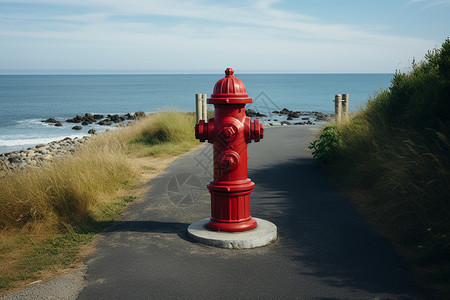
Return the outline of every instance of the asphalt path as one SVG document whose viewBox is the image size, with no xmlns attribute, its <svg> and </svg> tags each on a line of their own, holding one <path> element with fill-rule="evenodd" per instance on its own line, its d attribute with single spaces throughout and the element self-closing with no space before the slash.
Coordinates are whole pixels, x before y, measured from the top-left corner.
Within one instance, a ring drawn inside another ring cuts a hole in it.
<svg viewBox="0 0 450 300">
<path fill-rule="evenodd" d="M 331 186 L 318 167 L 313 164 L 311 153 L 306 147 L 319 129 L 314 126 L 281 126 L 267 128 L 262 142 L 249 144 L 249 177 L 257 184 L 251 196 L 252 216 L 268 220 L 278 226 L 279 240 L 273 244 L 265 247 L 246 250 L 231 250 L 212 247 L 193 242 L 187 237 L 186 229 L 191 223 L 210 216 L 210 197 L 205 185 L 211 176 L 212 162 L 211 145 L 207 145 L 180 157 L 169 166 L 164 173 L 149 182 L 150 190 L 146 195 L 137 200 L 113 226 L 100 236 L 97 251 L 85 260 L 87 268 L 83 288 L 77 299 L 331 299 L 428 299 L 423 293 L 408 277 L 408 268 L 395 254 L 392 245 L 372 230 L 350 202 Z"/>
</svg>

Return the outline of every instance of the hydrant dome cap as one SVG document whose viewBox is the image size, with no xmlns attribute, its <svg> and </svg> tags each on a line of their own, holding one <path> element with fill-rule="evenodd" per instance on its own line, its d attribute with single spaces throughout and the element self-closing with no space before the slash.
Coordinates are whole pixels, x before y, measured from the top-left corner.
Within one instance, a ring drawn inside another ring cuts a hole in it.
<svg viewBox="0 0 450 300">
<path fill-rule="evenodd" d="M 221 79 L 215 84 L 212 96 L 208 100 L 208 104 L 240 104 L 251 103 L 252 99 L 248 97 L 245 86 L 242 81 L 234 76 L 234 70 L 231 68 L 227 68 L 225 71 L 225 77 Z"/>
</svg>

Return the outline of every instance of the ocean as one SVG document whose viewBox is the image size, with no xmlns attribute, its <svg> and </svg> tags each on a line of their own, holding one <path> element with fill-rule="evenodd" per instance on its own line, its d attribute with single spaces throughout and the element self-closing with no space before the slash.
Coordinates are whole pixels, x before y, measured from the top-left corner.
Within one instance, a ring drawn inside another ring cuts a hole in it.
<svg viewBox="0 0 450 300">
<path fill-rule="evenodd" d="M 137 111 L 152 112 L 170 109 L 186 112 L 195 110 L 195 93 L 202 93 L 210 95 L 217 80 L 225 76 L 220 74 L 175 74 L 173 75 L 0 75 L 0 153 L 10 152 L 69 137 L 73 138 L 87 135 L 88 130 L 92 128 L 100 132 L 105 130 L 109 127 L 95 124 L 83 127 L 81 131 L 70 129 L 76 124 L 63 122 L 77 115 L 87 113 L 107 115 L 133 113 Z M 267 113 L 285 108 L 296 111 L 316 111 L 326 113 L 334 113 L 334 94 L 349 93 L 349 111 L 355 111 L 363 107 L 369 98 L 378 90 L 388 88 L 393 74 L 234 74 L 245 83 L 249 97 L 253 98 L 253 103 L 246 106 L 262 113 Z M 50 117 L 62 121 L 63 126 L 59 127 L 40 122 Z"/>
</svg>

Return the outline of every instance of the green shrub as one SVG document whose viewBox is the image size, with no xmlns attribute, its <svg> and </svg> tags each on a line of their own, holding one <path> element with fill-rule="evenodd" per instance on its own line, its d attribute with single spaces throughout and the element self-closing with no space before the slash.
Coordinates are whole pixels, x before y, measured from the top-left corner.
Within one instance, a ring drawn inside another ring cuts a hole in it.
<svg viewBox="0 0 450 300">
<path fill-rule="evenodd" d="M 450 68 L 450 40 L 446 39 L 441 48 L 429 52 L 424 61 L 413 65 L 409 73 L 395 72 L 390 89 L 379 91 L 368 103 L 364 110 L 352 116 L 349 121 L 325 128 L 318 140 L 312 142 L 310 147 L 316 160 L 324 166 L 334 181 L 349 190 L 367 195 L 355 200 L 361 208 L 378 226 L 388 236 L 410 254 L 409 259 L 419 268 L 418 275 L 424 285 L 439 288 L 441 295 L 450 294 L 450 285 L 447 278 L 450 273 Z"/>
<path fill-rule="evenodd" d="M 312 155 L 318 162 L 323 163 L 327 163 L 333 160 L 336 155 L 337 151 L 339 150 L 339 146 L 341 142 L 339 135 L 337 131 L 336 126 L 327 126 L 323 131 L 321 135 L 318 139 L 314 141 L 310 144 L 309 149 L 313 150 Z"/>
</svg>

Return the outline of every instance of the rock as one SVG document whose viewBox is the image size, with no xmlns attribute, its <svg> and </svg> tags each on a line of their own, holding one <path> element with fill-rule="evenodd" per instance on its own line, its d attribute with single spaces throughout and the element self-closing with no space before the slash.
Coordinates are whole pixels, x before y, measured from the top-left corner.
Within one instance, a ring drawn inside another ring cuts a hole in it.
<svg viewBox="0 0 450 300">
<path fill-rule="evenodd" d="M 44 144 L 38 144 L 38 146 L 37 144 L 35 148 L 39 149 L 40 148 L 44 148 L 48 145 Z"/>
<path fill-rule="evenodd" d="M 53 118 L 49 118 L 49 119 L 41 121 L 41 122 L 46 123 L 56 123 L 60 122 L 58 121 Z"/>
<path fill-rule="evenodd" d="M 105 126 L 109 126 L 113 123 L 107 119 L 106 119 L 104 120 L 103 120 L 97 123 L 97 124 Z"/>
<path fill-rule="evenodd" d="M 280 114 L 280 112 L 278 111 L 273 111 L 272 113 L 276 114 Z"/>
<path fill-rule="evenodd" d="M 82 121 L 74 118 L 72 119 L 67 119 L 66 122 L 71 123 L 79 123 Z"/>
<path fill-rule="evenodd" d="M 146 112 L 140 111 L 136 112 L 135 112 L 134 116 L 136 120 L 137 119 L 142 118 L 146 116 L 145 113 Z"/>
<path fill-rule="evenodd" d="M 53 156 L 49 154 L 45 154 L 47 155 L 43 155 L 42 158 L 41 156 L 42 160 L 46 160 L 47 161 L 52 159 L 53 157 Z"/>
<path fill-rule="evenodd" d="M 303 122 L 298 122 L 294 123 L 294 125 L 305 125 L 305 123 Z"/>
<path fill-rule="evenodd" d="M 60 127 L 63 126 L 61 122 L 59 121 L 57 121 L 54 126 Z"/>
<path fill-rule="evenodd" d="M 287 108 L 283 108 L 282 112 L 281 110 L 280 113 L 281 114 L 287 115 L 291 113 L 293 111 L 288 110 Z"/>
<path fill-rule="evenodd" d="M 93 134 L 93 135 L 97 134 L 97 131 L 94 129 L 90 129 L 88 132 L 88 134 Z"/>
<path fill-rule="evenodd" d="M 126 120 L 133 120 L 134 118 L 134 116 L 129 113 L 127 113 L 127 114 L 123 116 Z"/>
<path fill-rule="evenodd" d="M 289 116 L 287 119 L 288 120 L 293 120 L 293 118 Z"/>
<path fill-rule="evenodd" d="M 288 114 L 288 117 L 293 118 L 299 118 L 300 116 L 298 112 L 292 112 Z"/>
<path fill-rule="evenodd" d="M 82 126 L 76 126 L 72 127 L 72 129 L 77 130 L 82 130 Z"/>
<path fill-rule="evenodd" d="M 247 109 L 245 112 L 246 116 L 249 117 L 255 117 L 256 115 L 256 111 L 255 111 L 251 109 Z"/>
<path fill-rule="evenodd" d="M 84 126 L 91 124 L 90 123 L 86 121 L 83 121 L 82 124 Z"/>
<path fill-rule="evenodd" d="M 123 121 L 121 117 L 118 116 L 120 115 L 115 114 L 117 115 L 114 115 L 110 116 L 110 120 L 115 123 L 119 123 L 119 122 Z"/>
<path fill-rule="evenodd" d="M 22 160 L 21 159 L 17 157 L 13 156 L 11 157 L 10 158 L 9 156 L 8 161 L 13 164 L 18 163 Z"/>
<path fill-rule="evenodd" d="M 307 117 L 303 117 L 305 118 L 302 118 L 302 120 L 309 120 L 311 118 Z"/>
<path fill-rule="evenodd" d="M 96 120 L 99 120 L 104 118 L 104 115 L 99 114 L 95 114 L 94 116 L 93 114 L 93 118 Z"/>
<path fill-rule="evenodd" d="M 292 125 L 290 122 L 286 121 L 281 121 L 281 123 L 279 124 L 284 125 Z"/>
<path fill-rule="evenodd" d="M 249 109 L 245 111 L 246 116 L 249 117 L 266 117 L 266 115 L 262 114 L 251 109 Z"/>
</svg>

